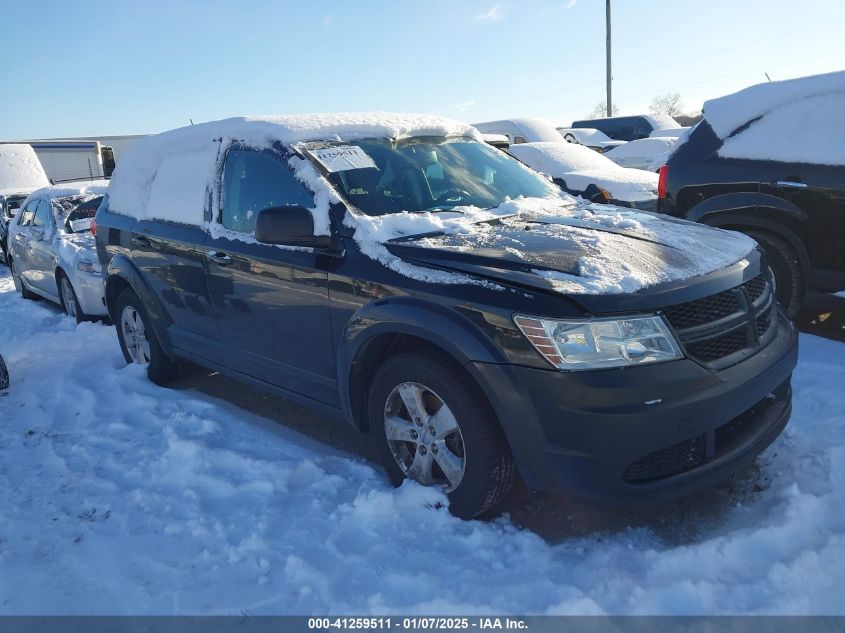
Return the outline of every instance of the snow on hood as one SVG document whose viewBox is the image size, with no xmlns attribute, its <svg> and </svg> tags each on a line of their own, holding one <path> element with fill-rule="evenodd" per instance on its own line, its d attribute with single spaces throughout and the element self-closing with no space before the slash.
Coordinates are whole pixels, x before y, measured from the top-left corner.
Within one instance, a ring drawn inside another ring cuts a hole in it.
<svg viewBox="0 0 845 633">
<path fill-rule="evenodd" d="M 220 151 L 236 141 L 255 147 L 270 147 L 276 143 L 287 145 L 316 140 L 347 141 L 365 138 L 401 138 L 413 136 L 465 136 L 481 141 L 481 135 L 471 126 L 444 117 L 420 114 L 369 113 L 337 113 L 281 116 L 254 116 L 233 118 L 185 127 L 140 139 L 132 144 L 115 169 L 109 189 L 109 206 L 112 211 L 140 219 L 157 219 L 199 225 L 205 222 L 203 214 L 210 191 L 215 203 L 217 194 L 212 186 L 219 167 Z M 315 228 L 322 233 L 328 231 L 328 199 L 318 199 L 314 210 Z M 296 163 L 297 175 L 305 179 L 316 177 L 316 171 L 301 163 Z"/>
<path fill-rule="evenodd" d="M 656 198 L 658 179 L 657 174 L 635 169 L 624 168 L 585 146 L 562 142 L 554 143 L 528 143 L 511 146 L 510 150 L 513 155 L 532 168 L 551 177 L 564 179 L 568 188 L 578 191 L 584 191 L 592 183 L 609 192 L 614 199 L 631 202 L 652 200 Z"/>
<path fill-rule="evenodd" d="M 454 213 L 403 213 L 373 217 L 357 215 L 350 221 L 356 228 L 355 238 L 363 253 L 406 276 L 436 283 L 478 283 L 465 273 L 480 271 L 479 267 L 465 267 L 463 272 L 452 272 L 415 265 L 413 260 L 438 266 L 436 257 L 425 250 L 461 252 L 470 258 L 495 258 L 498 267 L 515 266 L 532 272 L 535 278 L 544 280 L 539 287 L 567 294 L 632 293 L 656 284 L 687 279 L 725 268 L 745 258 L 755 247 L 755 242 L 744 235 L 648 213 L 588 203 L 567 197 L 560 200 L 549 198 L 523 198 L 506 202 L 491 210 L 483 210 L 471 207 L 456 208 Z M 489 283 L 498 276 L 492 274 L 481 283 Z M 416 235 L 421 237 L 395 241 Z"/>
<path fill-rule="evenodd" d="M 28 193 L 35 189 L 50 185 L 49 181 L 39 160 L 31 146 L 27 144 L 0 144 L 0 195 L 6 195 Z"/>
<path fill-rule="evenodd" d="M 726 96 L 706 101 L 703 108 L 703 116 L 720 139 L 725 139 L 738 128 L 746 123 L 788 103 L 808 98 L 837 93 L 841 96 L 845 89 L 845 71 L 830 73 L 782 81 L 770 82 L 758 84 Z M 833 123 L 829 121 L 829 127 L 833 129 Z"/>
</svg>

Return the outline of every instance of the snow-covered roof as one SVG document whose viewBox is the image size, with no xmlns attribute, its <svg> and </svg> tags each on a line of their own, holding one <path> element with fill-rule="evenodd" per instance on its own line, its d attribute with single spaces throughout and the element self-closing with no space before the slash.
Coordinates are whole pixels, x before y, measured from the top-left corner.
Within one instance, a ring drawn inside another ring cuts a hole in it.
<svg viewBox="0 0 845 633">
<path fill-rule="evenodd" d="M 473 126 L 485 133 L 500 133 L 504 134 L 517 132 L 529 142 L 551 142 L 560 141 L 562 137 L 555 127 L 542 119 L 518 117 L 504 120 L 477 123 Z"/>
<path fill-rule="evenodd" d="M 80 196 L 91 196 L 104 195 L 109 184 L 109 180 L 95 180 L 91 181 L 84 181 L 64 183 L 40 188 L 34 191 L 30 195 L 31 198 L 38 197 L 48 197 L 53 199 L 65 197 Z"/>
<path fill-rule="evenodd" d="M 719 138 L 725 139 L 738 128 L 746 123 L 788 103 L 812 97 L 845 92 L 845 71 L 836 72 L 781 81 L 763 83 L 752 86 L 735 93 L 705 102 L 703 110 L 704 117 Z"/>
<path fill-rule="evenodd" d="M 159 203 L 172 214 L 167 219 L 194 224 L 201 223 L 208 188 L 214 180 L 221 140 L 224 146 L 233 141 L 239 141 L 254 147 L 268 147 L 276 143 L 288 145 L 315 140 L 352 141 L 364 138 L 403 138 L 417 136 L 464 136 L 481 140 L 480 133 L 470 126 L 445 117 L 423 114 L 406 114 L 378 112 L 239 117 L 189 126 L 140 139 L 131 145 L 115 170 L 109 190 L 110 210 L 137 217 L 153 218 Z"/>
<path fill-rule="evenodd" d="M 18 193 L 28 193 L 35 189 L 49 185 L 49 181 L 40 162 L 31 146 L 27 144 L 0 144 L 0 195 L 8 195 Z"/>
</svg>

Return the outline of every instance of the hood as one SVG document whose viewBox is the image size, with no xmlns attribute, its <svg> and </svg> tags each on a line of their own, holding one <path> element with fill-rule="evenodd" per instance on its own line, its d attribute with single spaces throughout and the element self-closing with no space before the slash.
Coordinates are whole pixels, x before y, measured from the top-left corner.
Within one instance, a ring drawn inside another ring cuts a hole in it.
<svg viewBox="0 0 845 633">
<path fill-rule="evenodd" d="M 748 256 L 756 248 L 753 240 L 741 234 L 653 214 L 603 205 L 577 205 L 561 209 L 564 213 L 530 212 L 476 224 L 462 230 L 395 239 L 384 244 L 391 254 L 409 263 L 467 274 L 499 282 L 568 295 L 600 295 L 638 293 L 649 287 L 686 280 L 730 267 Z"/>
<path fill-rule="evenodd" d="M 585 191 L 591 183 L 610 193 L 612 199 L 630 202 L 639 202 L 657 199 L 658 174 L 647 171 L 627 168 L 619 168 L 611 170 L 586 170 L 566 173 L 560 176 L 565 182 L 568 188 L 578 191 Z"/>
</svg>

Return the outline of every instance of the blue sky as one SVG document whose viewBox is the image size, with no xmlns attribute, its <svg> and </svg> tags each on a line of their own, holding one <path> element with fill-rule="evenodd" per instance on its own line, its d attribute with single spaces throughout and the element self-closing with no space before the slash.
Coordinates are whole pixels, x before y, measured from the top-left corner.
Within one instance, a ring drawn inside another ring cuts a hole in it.
<svg viewBox="0 0 845 633">
<path fill-rule="evenodd" d="M 584 116 L 604 97 L 604 0 L 462 0 L 324 2 L 151 0 L 0 2 L 5 29 L 0 65 L 0 139 L 146 133 L 234 115 L 357 110 L 429 111 L 473 122 L 512 116 L 541 116 L 559 125 Z M 654 95 L 678 91 L 688 111 L 699 109 L 703 101 L 765 80 L 764 71 L 775 80 L 845 68 L 845 3 L 840 0 L 700 0 L 613 0 L 614 99 L 623 113 L 646 112 Z"/>
</svg>

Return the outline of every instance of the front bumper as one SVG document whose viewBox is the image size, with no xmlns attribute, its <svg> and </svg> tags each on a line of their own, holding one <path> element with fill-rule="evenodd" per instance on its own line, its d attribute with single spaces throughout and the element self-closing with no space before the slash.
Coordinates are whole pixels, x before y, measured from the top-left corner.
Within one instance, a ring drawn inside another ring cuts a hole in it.
<svg viewBox="0 0 845 633">
<path fill-rule="evenodd" d="M 710 371 L 690 359 L 640 367 L 569 373 L 518 366 L 473 363 L 468 366 L 484 388 L 500 418 L 521 474 L 529 487 L 541 490 L 565 491 L 616 502 L 656 502 L 688 494 L 726 478 L 756 457 L 780 434 L 791 414 L 790 375 L 797 362 L 797 333 L 791 322 L 779 311 L 777 335 L 769 345 L 742 362 L 720 371 Z"/>
</svg>

